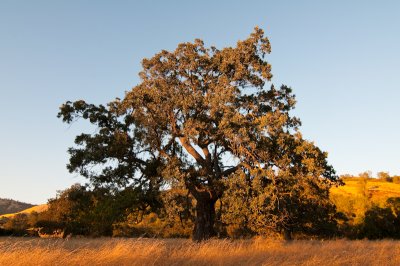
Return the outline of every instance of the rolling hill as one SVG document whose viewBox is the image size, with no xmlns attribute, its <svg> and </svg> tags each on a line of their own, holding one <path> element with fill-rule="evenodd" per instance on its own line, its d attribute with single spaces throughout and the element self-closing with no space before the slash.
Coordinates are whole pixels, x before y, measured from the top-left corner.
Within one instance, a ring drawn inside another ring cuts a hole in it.
<svg viewBox="0 0 400 266">
<path fill-rule="evenodd" d="M 10 199 L 6 199 L 0 198 L 0 215 L 5 214 L 7 214 L 19 212 L 25 210 L 34 206 L 34 205 L 22 202 L 17 201 Z"/>
<path fill-rule="evenodd" d="M 378 203 L 386 200 L 391 197 L 400 197 L 400 184 L 389 182 L 371 178 L 366 180 L 364 184 L 360 178 L 347 178 L 343 180 L 346 185 L 338 187 L 333 187 L 330 192 L 332 196 L 339 195 L 351 197 L 356 198 L 360 196 L 364 193 L 366 193 L 369 199 L 374 202 Z"/>
<path fill-rule="evenodd" d="M 0 214 L 0 219 L 1 217 L 10 218 L 16 215 L 17 214 L 32 214 L 30 213 L 35 212 L 40 213 L 46 211 L 48 209 L 48 205 L 46 204 L 40 204 L 42 205 L 37 205 L 26 209 L 18 212 L 5 214 L 1 215 Z"/>
</svg>

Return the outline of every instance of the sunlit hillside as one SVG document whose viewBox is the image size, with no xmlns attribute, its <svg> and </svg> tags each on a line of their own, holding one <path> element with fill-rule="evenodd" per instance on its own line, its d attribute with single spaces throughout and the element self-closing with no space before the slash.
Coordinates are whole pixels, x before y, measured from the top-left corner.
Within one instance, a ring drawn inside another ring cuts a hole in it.
<svg viewBox="0 0 400 266">
<path fill-rule="evenodd" d="M 344 215 L 344 219 L 339 219 L 340 228 L 344 235 L 351 238 L 362 238 L 366 237 L 370 239 L 382 238 L 386 237 L 393 238 L 397 238 L 398 218 L 398 212 L 400 201 L 400 185 L 396 179 L 396 183 L 373 178 L 366 178 L 359 177 L 355 178 L 344 178 L 345 185 L 332 188 L 330 198 L 336 206 L 338 211 Z"/>
<path fill-rule="evenodd" d="M 366 189 L 364 192 L 364 186 L 360 178 L 351 178 L 343 180 L 346 185 L 338 187 L 332 187 L 331 192 L 332 196 L 339 195 L 347 196 L 352 197 L 357 197 L 361 195 L 366 192 L 368 197 L 370 197 L 372 201 L 378 203 L 383 201 L 391 197 L 400 197 L 400 184 L 378 180 L 379 179 L 368 179 L 365 184 Z"/>
<path fill-rule="evenodd" d="M 0 215 L 0 219 L 2 217 L 10 218 L 16 215 L 17 214 L 32 214 L 30 213 L 35 212 L 40 213 L 46 211 L 48 209 L 48 205 L 46 204 L 42 204 L 40 205 L 34 206 L 16 213 L 12 213 L 8 214 Z"/>
</svg>

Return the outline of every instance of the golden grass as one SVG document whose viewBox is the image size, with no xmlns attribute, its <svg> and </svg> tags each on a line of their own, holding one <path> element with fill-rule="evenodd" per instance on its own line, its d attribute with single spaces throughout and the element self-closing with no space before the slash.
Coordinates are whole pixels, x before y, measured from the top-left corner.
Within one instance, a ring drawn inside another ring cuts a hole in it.
<svg viewBox="0 0 400 266">
<path fill-rule="evenodd" d="M 71 239 L 65 240 L 59 239 L 5 238 L 0 238 L 0 265 L 129 265 L 320 265 L 400 265 L 400 241 L 385 240 L 381 241 L 350 241 L 346 240 L 326 241 L 296 241 L 288 242 L 277 240 L 261 240 L 263 239 L 234 241 L 224 240 L 213 240 L 198 244 L 194 243 L 189 240 L 175 239 L 118 239 L 114 238 L 90 239 Z"/>
</svg>

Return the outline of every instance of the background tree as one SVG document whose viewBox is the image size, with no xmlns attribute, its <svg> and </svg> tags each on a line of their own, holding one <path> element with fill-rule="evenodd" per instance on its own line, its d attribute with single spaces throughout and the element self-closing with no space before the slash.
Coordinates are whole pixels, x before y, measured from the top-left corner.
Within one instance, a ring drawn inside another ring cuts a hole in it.
<svg viewBox="0 0 400 266">
<path fill-rule="evenodd" d="M 4 229 L 10 234 L 20 236 L 27 235 L 26 229 L 32 226 L 29 222 L 29 218 L 27 214 L 22 213 L 18 213 L 13 217 L 11 218 L 6 220 L 2 227 Z"/>
<path fill-rule="evenodd" d="M 64 230 L 66 234 L 98 236 L 111 236 L 113 232 L 113 225 L 125 219 L 128 214 L 133 213 L 146 212 L 146 207 L 133 189 L 127 189 L 113 193 L 109 190 L 104 188 L 97 188 L 93 190 L 89 190 L 84 186 L 76 184 L 65 190 L 59 192 L 56 198 L 50 199 L 48 203 L 48 210 L 40 214 L 37 221 L 36 226 L 44 228 L 51 232 L 56 229 L 60 229 Z"/>
<path fill-rule="evenodd" d="M 360 238 L 376 239 L 389 238 L 393 238 L 397 239 L 400 238 L 400 198 L 388 198 L 383 206 L 374 205 L 366 211 L 365 216 L 363 222 L 359 227 L 360 227 L 357 237 Z"/>
<path fill-rule="evenodd" d="M 392 182 L 393 180 L 393 178 L 388 174 L 390 173 L 386 172 L 380 171 L 382 172 L 378 172 L 377 175 L 378 179 L 383 180 L 381 181 Z"/>
</svg>

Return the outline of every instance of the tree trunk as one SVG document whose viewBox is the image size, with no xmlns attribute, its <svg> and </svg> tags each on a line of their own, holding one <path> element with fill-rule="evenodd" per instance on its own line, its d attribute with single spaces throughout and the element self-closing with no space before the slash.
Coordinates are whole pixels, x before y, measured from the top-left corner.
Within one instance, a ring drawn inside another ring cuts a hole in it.
<svg viewBox="0 0 400 266">
<path fill-rule="evenodd" d="M 293 240 L 292 239 L 292 234 L 290 229 L 286 229 L 286 227 L 283 231 L 284 235 L 284 240 L 289 241 Z"/>
<path fill-rule="evenodd" d="M 215 219 L 215 200 L 210 198 L 209 194 L 208 197 L 203 194 L 202 197 L 195 198 L 197 202 L 196 205 L 196 214 L 195 225 L 193 233 L 193 241 L 200 241 L 208 239 L 215 235 L 214 225 Z"/>
</svg>

